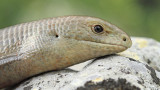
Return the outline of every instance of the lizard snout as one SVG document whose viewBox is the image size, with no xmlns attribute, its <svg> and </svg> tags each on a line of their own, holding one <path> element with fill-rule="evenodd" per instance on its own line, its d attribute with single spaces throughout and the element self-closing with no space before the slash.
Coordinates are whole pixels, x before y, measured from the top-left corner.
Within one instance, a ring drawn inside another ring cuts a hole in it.
<svg viewBox="0 0 160 90">
<path fill-rule="evenodd" d="M 132 44 L 132 42 L 129 36 L 125 35 L 122 35 L 121 40 L 123 44 L 125 47 L 130 48 Z"/>
</svg>

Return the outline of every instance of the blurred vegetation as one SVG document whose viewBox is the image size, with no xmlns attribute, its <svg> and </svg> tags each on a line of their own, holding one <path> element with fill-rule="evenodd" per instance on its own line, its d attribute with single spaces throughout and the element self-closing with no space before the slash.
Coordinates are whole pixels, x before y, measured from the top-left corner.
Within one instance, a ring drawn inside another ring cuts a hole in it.
<svg viewBox="0 0 160 90">
<path fill-rule="evenodd" d="M 160 41 L 160 27 L 159 29 L 160 23 L 160 0 L 1 0 L 0 3 L 0 28 L 2 28 L 20 23 L 25 22 L 27 22 L 44 18 L 60 16 L 69 15 L 85 15 L 97 17 L 104 19 L 114 24 L 122 29 L 132 36 L 149 37 L 153 38 Z"/>
</svg>

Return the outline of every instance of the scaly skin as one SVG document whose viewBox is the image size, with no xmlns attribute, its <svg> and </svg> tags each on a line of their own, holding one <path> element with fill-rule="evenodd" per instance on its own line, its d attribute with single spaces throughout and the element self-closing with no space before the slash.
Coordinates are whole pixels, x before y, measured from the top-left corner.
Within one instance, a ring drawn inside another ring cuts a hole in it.
<svg viewBox="0 0 160 90">
<path fill-rule="evenodd" d="M 27 78 L 40 73 L 52 70 L 58 70 L 82 62 L 86 61 L 93 58 L 101 56 L 120 52 L 125 50 L 131 46 L 131 41 L 129 36 L 121 30 L 115 26 L 103 20 L 97 18 L 82 16 L 64 16 L 66 17 L 61 17 L 46 19 L 41 20 L 17 25 L 11 27 L 5 28 L 0 31 L 0 88 L 2 88 L 13 85 Z M 93 27 L 96 25 L 101 25 L 104 29 L 102 33 L 96 33 Z"/>
</svg>

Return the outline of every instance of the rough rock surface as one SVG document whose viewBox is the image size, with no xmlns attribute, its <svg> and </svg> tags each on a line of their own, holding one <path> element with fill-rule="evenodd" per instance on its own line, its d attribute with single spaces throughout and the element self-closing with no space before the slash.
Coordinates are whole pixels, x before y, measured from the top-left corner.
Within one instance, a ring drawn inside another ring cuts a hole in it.
<svg viewBox="0 0 160 90">
<path fill-rule="evenodd" d="M 145 38 L 132 38 L 133 42 L 133 46 L 125 52 L 119 53 L 119 55 L 113 55 L 101 57 L 81 64 L 72 66 L 68 69 L 57 71 L 48 72 L 31 78 L 14 87 L 15 90 L 68 90 L 89 90 L 98 89 L 103 90 L 107 89 L 122 90 L 153 90 L 160 90 L 160 61 L 159 63 L 160 57 L 160 43 L 154 40 Z"/>
<path fill-rule="evenodd" d="M 159 42 L 149 38 L 144 38 L 132 37 L 132 43 L 133 41 L 132 47 L 125 51 L 121 53 L 120 54 L 120 55 L 132 58 L 141 62 L 145 63 L 149 65 L 155 69 L 159 71 L 160 71 L 160 44 Z"/>
</svg>

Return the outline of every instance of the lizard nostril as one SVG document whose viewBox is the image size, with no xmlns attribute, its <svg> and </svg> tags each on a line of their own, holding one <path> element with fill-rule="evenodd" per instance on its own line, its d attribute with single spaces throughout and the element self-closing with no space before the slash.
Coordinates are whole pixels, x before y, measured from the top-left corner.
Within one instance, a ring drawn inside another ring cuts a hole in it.
<svg viewBox="0 0 160 90">
<path fill-rule="evenodd" d="M 126 37 L 123 37 L 123 41 L 127 41 Z"/>
</svg>

